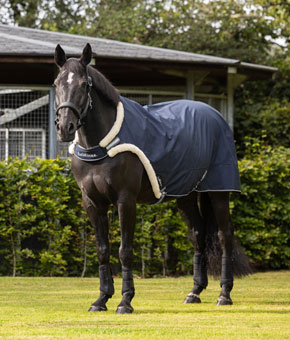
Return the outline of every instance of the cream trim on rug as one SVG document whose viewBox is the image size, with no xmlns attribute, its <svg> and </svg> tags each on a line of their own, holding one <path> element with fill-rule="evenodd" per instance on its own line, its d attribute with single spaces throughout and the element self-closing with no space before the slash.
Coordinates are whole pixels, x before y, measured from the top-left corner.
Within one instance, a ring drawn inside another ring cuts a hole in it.
<svg viewBox="0 0 290 340">
<path fill-rule="evenodd" d="M 111 129 L 105 137 L 100 141 L 99 145 L 104 148 L 105 147 L 110 143 L 112 142 L 115 137 L 116 137 L 120 130 L 124 119 L 124 108 L 122 103 L 120 102 L 119 101 L 117 108 L 116 119 Z"/>
</svg>

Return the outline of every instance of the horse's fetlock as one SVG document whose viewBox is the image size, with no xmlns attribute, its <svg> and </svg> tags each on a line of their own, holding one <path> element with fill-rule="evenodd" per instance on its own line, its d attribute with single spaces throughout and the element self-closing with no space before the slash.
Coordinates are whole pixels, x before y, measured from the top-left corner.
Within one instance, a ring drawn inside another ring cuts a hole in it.
<svg viewBox="0 0 290 340">
<path fill-rule="evenodd" d="M 194 289 L 193 287 L 192 293 L 195 295 L 200 295 L 201 292 L 205 289 L 207 288 L 196 284 L 194 284 Z"/>
</svg>

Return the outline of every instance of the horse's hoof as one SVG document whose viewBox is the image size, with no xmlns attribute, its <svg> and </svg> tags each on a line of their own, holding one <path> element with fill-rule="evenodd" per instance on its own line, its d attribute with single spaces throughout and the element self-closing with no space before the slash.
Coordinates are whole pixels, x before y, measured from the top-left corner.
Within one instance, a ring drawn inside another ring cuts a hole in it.
<svg viewBox="0 0 290 340">
<path fill-rule="evenodd" d="M 98 312 L 107 311 L 107 307 L 105 306 L 99 306 L 91 305 L 91 306 L 88 311 L 91 312 Z"/>
<path fill-rule="evenodd" d="M 217 301 L 217 305 L 219 306 L 224 305 L 232 305 L 233 303 L 231 299 L 232 298 L 227 298 L 223 296 L 220 296 Z"/>
<path fill-rule="evenodd" d="M 133 311 L 134 310 L 132 306 L 118 306 L 116 312 L 118 314 L 131 314 Z"/>
<path fill-rule="evenodd" d="M 184 301 L 184 304 L 201 303 L 201 299 L 200 299 L 199 295 L 195 294 L 191 292 L 192 293 L 189 293 L 186 297 Z"/>
</svg>

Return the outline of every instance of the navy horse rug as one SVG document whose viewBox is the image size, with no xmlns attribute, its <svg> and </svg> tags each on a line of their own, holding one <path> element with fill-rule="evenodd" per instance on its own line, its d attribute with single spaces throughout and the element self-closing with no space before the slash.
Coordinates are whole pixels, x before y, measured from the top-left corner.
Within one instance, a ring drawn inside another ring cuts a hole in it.
<svg viewBox="0 0 290 340">
<path fill-rule="evenodd" d="M 75 156 L 85 161 L 95 161 L 107 157 L 113 157 L 119 153 L 128 151 L 137 155 L 144 166 L 150 180 L 155 197 L 160 201 L 166 196 L 178 197 L 187 195 L 193 191 L 203 192 L 208 191 L 240 191 L 240 182 L 235 147 L 232 132 L 221 114 L 209 105 L 198 101 L 183 100 L 161 103 L 144 107 L 133 101 L 122 97 L 117 109 L 116 120 L 112 128 L 98 146 L 90 149 L 85 149 L 78 145 L 77 135 L 74 144 L 74 152 Z"/>
</svg>

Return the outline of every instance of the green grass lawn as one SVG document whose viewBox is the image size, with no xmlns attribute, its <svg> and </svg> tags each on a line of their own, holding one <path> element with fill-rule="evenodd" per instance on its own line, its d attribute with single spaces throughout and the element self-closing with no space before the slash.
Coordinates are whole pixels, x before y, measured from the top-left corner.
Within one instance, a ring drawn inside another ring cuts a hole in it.
<svg viewBox="0 0 290 340">
<path fill-rule="evenodd" d="M 98 291 L 98 279 L 88 278 L 24 278 L 0 277 L 0 339 L 82 339 L 124 339 L 128 340 L 135 339 L 185 339 L 246 340 L 264 339 L 275 340 L 290 339 L 290 271 L 259 273 L 243 279 L 236 279 L 232 297 L 234 306 L 215 306 L 219 291 L 219 282 L 210 280 L 208 289 L 202 293 L 202 304 L 186 305 L 182 303 L 185 296 L 192 288 L 192 277 L 156 279 L 135 279 L 136 295 L 132 304 L 135 309 L 134 313 L 130 315 L 118 315 L 114 312 L 121 298 L 121 280 L 117 278 L 115 282 L 116 294 L 107 304 L 109 311 L 101 313 L 88 313 L 87 310 L 92 302 L 96 299 Z"/>
</svg>

